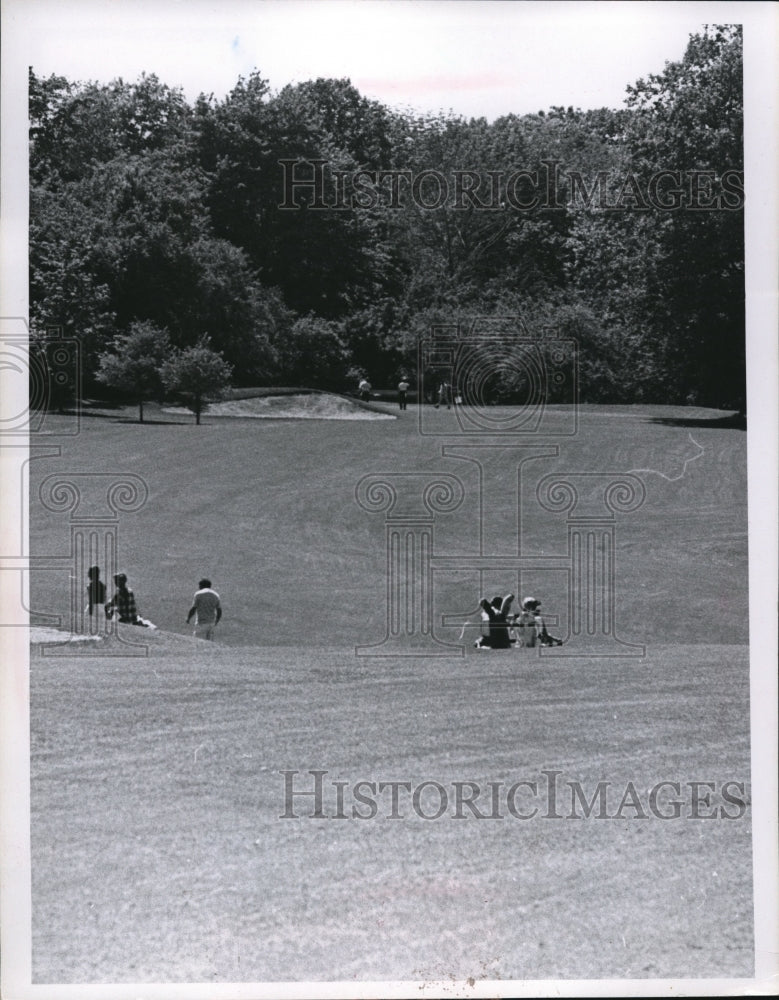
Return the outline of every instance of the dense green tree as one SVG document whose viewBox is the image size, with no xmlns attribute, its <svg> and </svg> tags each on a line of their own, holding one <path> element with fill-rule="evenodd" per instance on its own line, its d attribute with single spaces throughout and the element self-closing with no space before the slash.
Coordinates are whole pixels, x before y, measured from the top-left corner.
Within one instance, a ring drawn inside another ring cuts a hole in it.
<svg viewBox="0 0 779 1000">
<path fill-rule="evenodd" d="M 584 399 L 692 401 L 718 406 L 744 406 L 744 297 L 743 274 L 741 38 L 738 26 L 716 26 L 692 37 L 682 60 L 630 87 L 623 110 L 558 108 L 494 121 L 394 112 L 366 98 L 347 80 L 316 79 L 272 91 L 258 71 L 240 80 L 223 101 L 202 95 L 192 106 L 154 76 L 102 84 L 30 75 L 30 320 L 36 343 L 52 328 L 79 341 L 87 384 L 116 346 L 116 334 L 146 327 L 165 331 L 177 351 L 204 350 L 204 335 L 244 385 L 285 381 L 335 387 L 348 369 L 365 370 L 377 386 L 416 366 L 417 344 L 434 323 L 521 314 L 532 339 L 554 333 L 576 340 Z M 657 204 L 658 178 L 679 188 L 668 204 Z M 368 171 L 361 197 L 353 200 L 356 171 Z M 399 199 L 394 181 L 370 172 L 403 172 Z M 508 373 L 501 394 L 518 392 Z"/>
<path fill-rule="evenodd" d="M 337 389 L 343 388 L 345 373 L 350 354 L 335 323 L 310 315 L 296 321 L 286 336 L 283 347 L 280 377 L 286 384 Z"/>
<path fill-rule="evenodd" d="M 30 267 L 32 314 L 37 326 L 58 325 L 81 340 L 89 371 L 117 328 L 122 329 L 137 321 L 147 321 L 168 330 L 175 346 L 188 346 L 211 329 L 215 343 L 231 363 L 239 362 L 246 380 L 268 379 L 276 367 L 271 338 L 290 326 L 286 311 L 274 290 L 263 286 L 242 249 L 212 235 L 205 200 L 206 177 L 198 167 L 181 161 L 175 149 L 130 155 L 122 153 L 106 163 L 96 164 L 90 175 L 52 190 L 41 185 L 31 192 L 32 209 Z"/>
<path fill-rule="evenodd" d="M 393 122 L 391 113 L 379 102 L 363 97 L 348 79 L 318 79 L 284 87 L 274 102 L 279 108 L 294 109 L 294 119 L 305 121 L 309 129 L 317 137 L 319 149 L 332 155 L 347 154 L 356 167 L 377 171 L 388 168 L 391 163 Z"/>
<path fill-rule="evenodd" d="M 232 367 L 224 361 L 221 355 L 210 348 L 208 338 L 204 337 L 194 346 L 176 351 L 163 364 L 160 371 L 162 382 L 167 390 L 182 401 L 195 414 L 196 424 L 200 424 L 201 413 L 208 401 L 218 399 L 228 387 L 232 373 Z"/>
<path fill-rule="evenodd" d="M 156 327 L 151 323 L 146 321 L 131 324 L 127 334 L 115 336 L 109 350 L 100 355 L 96 375 L 98 381 L 110 387 L 128 393 L 139 405 L 139 422 L 144 422 L 143 404 L 145 400 L 161 398 L 163 388 L 161 367 L 171 354 L 171 345 L 167 332 Z"/>
<path fill-rule="evenodd" d="M 136 83 L 127 83 L 119 79 L 107 84 L 92 83 L 75 85 L 60 77 L 38 78 L 31 68 L 29 75 L 30 168 L 32 181 L 53 183 L 79 179 L 87 175 L 96 164 L 107 162 L 122 153 L 139 154 L 187 143 L 192 113 L 180 90 L 172 89 L 161 83 L 156 76 L 143 74 Z"/>
<path fill-rule="evenodd" d="M 668 337 L 666 344 L 667 361 L 692 400 L 721 408 L 745 406 L 745 316 L 743 211 L 740 198 L 723 192 L 723 174 L 742 176 L 743 164 L 742 37 L 741 25 L 708 27 L 702 34 L 692 36 L 682 61 L 666 65 L 665 71 L 629 89 L 628 105 L 634 112 L 627 138 L 633 155 L 633 165 L 643 177 L 662 170 L 682 172 L 689 209 L 668 213 L 670 221 L 656 230 L 661 256 L 656 300 L 664 299 Z"/>
<path fill-rule="evenodd" d="M 626 210 L 601 213 L 578 211 L 572 231 L 571 247 L 575 263 L 570 276 L 582 295 L 600 310 L 607 325 L 621 328 L 645 374 L 645 390 L 653 399 L 695 402 L 716 407 L 745 406 L 744 242 L 741 185 L 743 153 L 740 26 L 715 27 L 691 38 L 683 59 L 629 88 L 619 174 L 622 180 L 635 177 L 637 197 Z M 655 184 L 669 207 L 660 208 L 647 197 Z M 610 190 L 618 189 L 616 176 Z"/>
<path fill-rule="evenodd" d="M 566 170 L 588 173 L 605 170 L 616 161 L 610 135 L 620 130 L 614 113 L 554 109 L 547 115 L 506 116 L 489 125 L 484 119 L 467 120 L 453 115 L 407 117 L 396 126 L 394 166 L 424 179 L 417 189 L 428 207 L 420 206 L 417 199 L 407 197 L 396 239 L 403 250 L 409 276 L 405 289 L 408 306 L 413 310 L 438 302 L 476 303 L 509 289 L 526 297 L 562 288 L 567 284 L 569 217 L 567 209 Z"/>
<path fill-rule="evenodd" d="M 338 147 L 339 138 L 327 130 L 326 120 L 334 117 L 309 106 L 304 95 L 289 87 L 273 98 L 261 77 L 256 73 L 239 82 L 223 102 L 199 101 L 196 122 L 201 162 L 209 177 L 208 205 L 216 234 L 243 248 L 263 283 L 279 289 L 288 308 L 334 320 L 367 303 L 396 276 L 375 212 L 334 210 L 333 170 L 352 172 L 359 166 L 349 150 Z M 359 123 L 354 121 L 354 133 L 340 139 L 356 142 Z M 327 92 L 326 81 L 319 81 L 316 90 L 321 97 Z M 322 180 L 320 185 L 316 171 L 322 169 Z"/>
<path fill-rule="evenodd" d="M 98 354 L 110 340 L 117 328 L 117 316 L 113 300 L 116 272 L 112 267 L 100 268 L 96 256 L 96 234 L 106 225 L 98 207 L 85 200 L 69 185 L 56 192 L 40 185 L 30 189 L 29 263 L 30 317 L 31 330 L 42 337 L 47 329 L 57 329 L 62 337 L 79 340 L 85 372 L 92 371 Z"/>
</svg>

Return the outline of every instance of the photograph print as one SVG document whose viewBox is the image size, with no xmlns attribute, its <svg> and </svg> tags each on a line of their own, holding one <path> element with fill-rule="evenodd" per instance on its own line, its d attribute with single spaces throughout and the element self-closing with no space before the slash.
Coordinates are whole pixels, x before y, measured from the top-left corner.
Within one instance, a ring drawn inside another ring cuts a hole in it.
<svg viewBox="0 0 779 1000">
<path fill-rule="evenodd" d="M 234 1 L 223 4 L 12 0 L 5 6 L 0 456 L 3 466 L 2 630 L 3 996 L 202 996 L 469 996 L 761 994 L 776 973 L 775 611 L 775 410 L 776 160 L 775 4 Z"/>
</svg>

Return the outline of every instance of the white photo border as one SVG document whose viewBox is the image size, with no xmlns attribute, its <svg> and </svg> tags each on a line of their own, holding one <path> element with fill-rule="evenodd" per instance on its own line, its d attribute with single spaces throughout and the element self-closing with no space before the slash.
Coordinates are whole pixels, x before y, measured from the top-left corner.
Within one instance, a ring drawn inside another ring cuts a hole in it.
<svg viewBox="0 0 779 1000">
<path fill-rule="evenodd" d="M 744 24 L 746 296 L 748 399 L 749 611 L 751 682 L 751 736 L 755 927 L 755 979 L 616 980 L 486 981 L 471 983 L 175 983 L 44 985 L 32 984 L 29 759 L 29 632 L 24 614 L 0 632 L 3 666 L 0 675 L 0 929 L 2 936 L 2 996 L 10 1000 L 157 998 L 319 997 L 496 996 L 774 995 L 779 967 L 775 944 L 779 937 L 779 860 L 777 826 L 777 554 L 779 550 L 777 484 L 779 462 L 778 345 L 779 204 L 776 181 L 779 171 L 779 58 L 776 45 L 779 3 L 685 3 L 687 14 L 697 8 L 701 22 Z M 0 317 L 24 320 L 28 315 L 27 69 L 30 62 L 25 0 L 6 0 L 2 12 L 2 170 L 0 174 Z M 0 554 L 27 552 L 27 500 L 24 471 L 28 453 L 23 441 L 0 452 Z M 19 381 L 0 369 L 0 419 L 26 407 L 26 400 L 12 397 Z M 0 601 L 6 609 L 18 605 L 18 574 L 0 572 Z M 658 17 L 680 4 L 613 4 L 590 7 L 650 7 Z M 160 0 L 185 16 L 187 6 L 172 0 Z M 90 0 L 68 0 L 55 6 L 61 10 Z M 141 14 L 151 8 L 139 0 Z M 559 3 L 561 17 L 569 4 Z"/>
</svg>

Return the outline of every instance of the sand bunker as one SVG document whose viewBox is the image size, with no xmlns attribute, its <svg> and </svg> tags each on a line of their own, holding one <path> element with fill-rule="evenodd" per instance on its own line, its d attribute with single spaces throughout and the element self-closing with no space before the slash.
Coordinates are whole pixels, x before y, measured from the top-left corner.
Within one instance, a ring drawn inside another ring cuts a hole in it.
<svg viewBox="0 0 779 1000">
<path fill-rule="evenodd" d="M 98 635 L 86 634 L 77 634 L 64 631 L 49 627 L 44 627 L 30 626 L 30 642 L 35 644 L 42 643 L 72 643 L 95 642 L 101 641 L 102 637 Z"/>
<path fill-rule="evenodd" d="M 210 404 L 205 412 L 209 416 L 225 416 L 272 419 L 365 420 L 395 420 L 395 415 L 365 408 L 344 397 L 322 393 L 288 395 L 256 397 L 238 400 L 227 400 Z M 164 412 L 190 414 L 188 410 L 178 407 L 166 407 Z"/>
</svg>

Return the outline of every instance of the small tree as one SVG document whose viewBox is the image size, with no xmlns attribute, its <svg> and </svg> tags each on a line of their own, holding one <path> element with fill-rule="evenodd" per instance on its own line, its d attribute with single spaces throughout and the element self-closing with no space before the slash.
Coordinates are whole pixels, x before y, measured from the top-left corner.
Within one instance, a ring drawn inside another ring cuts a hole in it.
<svg viewBox="0 0 779 1000">
<path fill-rule="evenodd" d="M 131 323 L 128 334 L 115 337 L 109 350 L 99 356 L 99 365 L 96 375 L 97 380 L 111 387 L 130 393 L 139 406 L 139 420 L 143 423 L 143 404 L 145 399 L 159 398 L 162 393 L 161 367 L 171 354 L 171 345 L 167 332 L 147 320 Z"/>
<path fill-rule="evenodd" d="M 204 337 L 194 346 L 178 351 L 163 364 L 161 371 L 162 381 L 167 389 L 181 398 L 187 407 L 193 411 L 198 425 L 203 407 L 208 401 L 219 397 L 228 386 L 233 368 L 223 359 L 222 355 L 210 349 L 208 337 Z"/>
</svg>

